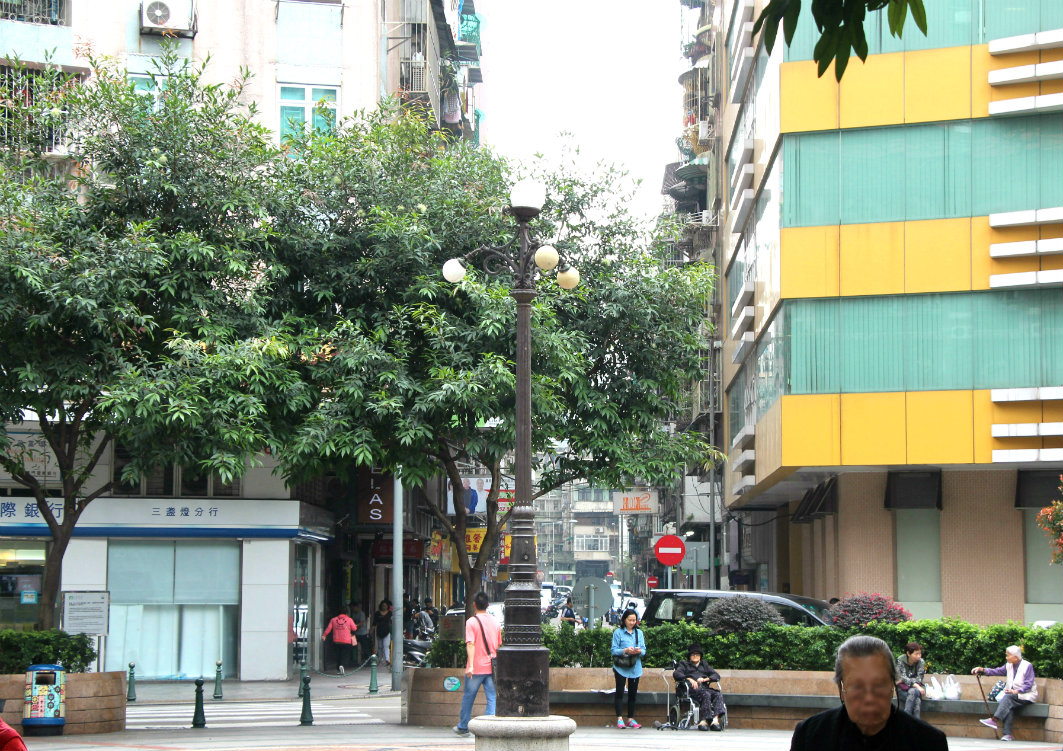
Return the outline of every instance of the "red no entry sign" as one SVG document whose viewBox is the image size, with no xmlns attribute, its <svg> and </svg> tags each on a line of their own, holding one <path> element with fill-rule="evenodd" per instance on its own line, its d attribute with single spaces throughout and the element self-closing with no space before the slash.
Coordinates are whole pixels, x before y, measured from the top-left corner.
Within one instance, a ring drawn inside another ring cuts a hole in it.
<svg viewBox="0 0 1063 751">
<path fill-rule="evenodd" d="M 647 576 L 647 585 L 649 589 L 653 589 L 659 587 L 659 581 L 658 577 L 654 576 Z"/>
<path fill-rule="evenodd" d="M 657 559 L 662 565 L 671 566 L 679 564 L 683 560 L 685 553 L 685 543 L 680 537 L 673 535 L 665 535 L 658 540 L 654 547 L 654 551 Z"/>
</svg>

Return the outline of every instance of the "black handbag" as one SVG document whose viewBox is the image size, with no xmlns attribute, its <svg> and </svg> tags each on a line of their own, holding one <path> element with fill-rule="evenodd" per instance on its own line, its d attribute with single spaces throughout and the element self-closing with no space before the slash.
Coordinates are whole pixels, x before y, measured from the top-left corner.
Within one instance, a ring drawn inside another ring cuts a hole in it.
<svg viewBox="0 0 1063 751">
<path fill-rule="evenodd" d="M 634 667 L 640 655 L 624 653 L 620 655 L 613 655 L 613 665 L 616 667 L 627 668 Z M 639 629 L 635 628 L 636 640 L 636 646 L 638 646 L 638 637 Z"/>
</svg>

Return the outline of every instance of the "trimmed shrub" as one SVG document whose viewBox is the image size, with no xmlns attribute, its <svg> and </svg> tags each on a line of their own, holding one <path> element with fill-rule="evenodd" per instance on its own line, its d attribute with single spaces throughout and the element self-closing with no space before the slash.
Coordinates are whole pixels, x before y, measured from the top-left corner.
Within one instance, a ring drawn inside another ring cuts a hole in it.
<svg viewBox="0 0 1063 751">
<path fill-rule="evenodd" d="M 89 664 L 96 658 L 96 652 L 89 636 L 82 634 L 71 635 L 59 630 L 30 631 L 2 630 L 0 634 L 0 674 L 13 674 L 24 673 L 31 664 L 61 664 L 69 672 L 84 672 Z"/>
<path fill-rule="evenodd" d="M 832 606 L 828 613 L 834 625 L 840 628 L 856 628 L 865 626 L 872 622 L 899 623 L 911 620 L 911 613 L 887 596 L 875 593 L 860 593 L 848 596 Z"/>
<path fill-rule="evenodd" d="M 983 627 L 952 618 L 890 623 L 875 621 L 861 628 L 846 628 L 765 625 L 757 631 L 714 634 L 703 626 L 682 622 L 643 629 L 648 651 L 642 662 L 644 669 L 670 669 L 674 660 L 685 659 L 687 646 L 693 642 L 701 643 L 705 662 L 717 669 L 832 671 L 837 647 L 848 637 L 862 633 L 883 639 L 898 656 L 910 640 L 923 644 L 928 674 L 966 674 L 976 665 L 997 666 L 1004 664 L 1004 649 L 1011 644 L 1020 645 L 1040 678 L 1063 678 L 1063 664 L 1058 660 L 1063 651 L 1063 623 L 1048 629 L 1034 629 L 1013 623 Z M 543 643 L 550 651 L 550 667 L 610 667 L 612 630 L 605 628 L 575 631 L 569 626 L 543 626 Z M 438 667 L 464 667 L 465 644 L 436 640 L 429 654 L 429 664 Z"/>
<path fill-rule="evenodd" d="M 785 625 L 785 621 L 775 608 L 765 601 L 749 597 L 723 597 L 712 602 L 703 614 L 703 625 L 714 634 L 742 633 L 759 630 L 768 624 Z"/>
</svg>

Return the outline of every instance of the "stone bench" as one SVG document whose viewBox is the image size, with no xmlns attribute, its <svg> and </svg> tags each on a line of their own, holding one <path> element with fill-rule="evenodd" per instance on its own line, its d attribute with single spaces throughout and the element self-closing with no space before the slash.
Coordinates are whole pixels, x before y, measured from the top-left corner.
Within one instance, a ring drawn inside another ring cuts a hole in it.
<svg viewBox="0 0 1063 751">
<path fill-rule="evenodd" d="M 800 721 L 820 711 L 838 706 L 839 699 L 832 673 L 816 671 L 766 671 L 720 670 L 730 727 L 790 730 Z M 606 668 L 552 668 L 550 672 L 550 712 L 573 718 L 579 726 L 602 727 L 614 724 L 612 669 Z M 455 722 L 461 699 L 461 691 L 448 692 L 442 687 L 445 676 L 464 678 L 460 670 L 420 669 L 404 674 L 403 691 L 403 720 L 404 724 L 448 726 Z M 993 731 L 975 721 L 987 714 L 974 676 L 956 676 L 965 698 L 958 700 L 924 700 L 922 717 L 951 736 L 993 738 Z M 1017 712 L 1013 732 L 1021 740 L 1052 742 L 1063 741 L 1063 681 L 1038 679 L 1040 701 Z M 648 727 L 656 720 L 667 721 L 667 705 L 675 701 L 670 669 L 647 668 L 641 678 L 635 718 Z M 473 714 L 483 711 L 482 691 Z"/>
</svg>

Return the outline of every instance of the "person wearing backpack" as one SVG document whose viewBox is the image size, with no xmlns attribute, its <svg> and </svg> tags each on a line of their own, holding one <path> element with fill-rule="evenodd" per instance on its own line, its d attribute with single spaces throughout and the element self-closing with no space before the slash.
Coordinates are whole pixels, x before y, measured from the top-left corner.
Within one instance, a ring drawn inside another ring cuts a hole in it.
<svg viewBox="0 0 1063 751">
<path fill-rule="evenodd" d="M 633 717 L 637 696 L 638 686 L 642 671 L 641 657 L 645 654 L 646 645 L 644 635 L 638 628 L 638 615 L 634 609 L 626 609 L 621 618 L 621 627 L 614 629 L 611 648 L 616 691 L 614 697 L 614 706 L 617 716 L 617 729 L 637 729 L 642 727 Z M 626 725 L 622 715 L 622 707 L 625 684 L 627 688 L 627 713 L 628 717 Z"/>
<path fill-rule="evenodd" d="M 501 628 L 496 619 L 487 612 L 490 601 L 485 592 L 476 592 L 473 601 L 475 614 L 466 621 L 465 634 L 467 657 L 465 672 L 465 683 L 458 724 L 452 730 L 461 737 L 469 735 L 468 725 L 477 692 L 483 685 L 486 702 L 485 715 L 495 715 L 496 691 L 493 675 L 494 659 L 501 640 Z"/>
</svg>

